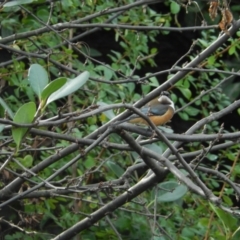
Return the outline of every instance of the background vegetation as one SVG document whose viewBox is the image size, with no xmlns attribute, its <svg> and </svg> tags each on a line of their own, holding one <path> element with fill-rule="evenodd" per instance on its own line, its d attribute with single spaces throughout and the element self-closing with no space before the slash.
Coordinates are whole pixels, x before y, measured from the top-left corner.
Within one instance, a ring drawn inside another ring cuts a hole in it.
<svg viewBox="0 0 240 240">
<path fill-rule="evenodd" d="M 239 155 L 239 109 L 240 105 L 239 76 L 240 23 L 238 2 L 215 1 L 141 0 L 137 1 L 129 0 L 68 0 L 64 1 L 19 0 L 0 2 L 1 37 L 0 42 L 0 169 L 1 173 L 0 192 L 0 236 L 4 239 L 173 239 L 239 239 L 239 182 L 240 172 Z M 162 90 L 168 90 L 176 107 L 176 113 L 168 127 L 157 127 L 152 124 L 148 127 L 116 123 L 134 112 L 139 113 L 138 108 L 159 95 Z"/>
</svg>

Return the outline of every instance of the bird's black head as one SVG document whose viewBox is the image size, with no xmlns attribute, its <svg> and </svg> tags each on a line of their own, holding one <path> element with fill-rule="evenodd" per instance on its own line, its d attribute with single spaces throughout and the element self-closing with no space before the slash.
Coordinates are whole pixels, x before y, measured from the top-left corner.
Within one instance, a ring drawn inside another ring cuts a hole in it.
<svg viewBox="0 0 240 240">
<path fill-rule="evenodd" d="M 169 98 L 170 98 L 170 96 L 169 92 L 165 91 L 162 91 L 160 95 L 161 98 L 161 96 L 165 96 Z"/>
</svg>

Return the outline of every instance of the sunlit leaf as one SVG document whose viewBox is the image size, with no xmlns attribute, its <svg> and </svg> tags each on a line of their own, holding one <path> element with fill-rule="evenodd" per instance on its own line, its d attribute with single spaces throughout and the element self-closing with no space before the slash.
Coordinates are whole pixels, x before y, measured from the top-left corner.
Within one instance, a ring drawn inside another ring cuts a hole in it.
<svg viewBox="0 0 240 240">
<path fill-rule="evenodd" d="M 30 66 L 28 73 L 28 79 L 30 83 L 30 85 L 37 96 L 41 99 L 41 94 L 44 88 L 45 88 L 49 81 L 47 72 L 46 71 L 41 65 L 37 64 L 34 64 Z"/>
<path fill-rule="evenodd" d="M 55 92 L 51 94 L 47 101 L 47 105 L 52 102 L 56 100 L 69 95 L 76 91 L 84 85 L 89 78 L 90 75 L 88 71 L 84 71 L 84 72 L 75 78 L 73 79 L 68 79 L 67 81 L 60 89 Z"/>
<path fill-rule="evenodd" d="M 63 77 L 59 78 L 49 83 L 43 90 L 41 94 L 41 98 L 42 106 L 44 106 L 47 100 L 50 95 L 58 90 L 67 82 L 67 78 Z"/>
<path fill-rule="evenodd" d="M 10 1 L 4 4 L 4 7 L 11 7 L 20 5 L 25 4 L 31 3 L 35 0 L 17 0 L 15 1 Z"/>
</svg>

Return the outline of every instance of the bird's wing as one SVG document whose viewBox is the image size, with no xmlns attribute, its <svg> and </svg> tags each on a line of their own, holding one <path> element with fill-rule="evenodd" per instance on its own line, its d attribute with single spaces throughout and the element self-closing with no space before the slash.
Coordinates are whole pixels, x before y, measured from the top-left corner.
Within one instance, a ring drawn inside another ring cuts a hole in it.
<svg viewBox="0 0 240 240">
<path fill-rule="evenodd" d="M 152 104 L 151 107 L 146 105 L 147 106 L 144 106 L 140 109 L 143 114 L 147 116 L 161 116 L 165 114 L 168 110 L 168 107 L 170 106 L 161 104 L 157 103 L 159 104 Z M 136 114 L 131 115 L 128 119 L 127 117 L 127 121 L 137 118 L 141 117 L 140 116 Z"/>
<path fill-rule="evenodd" d="M 165 114 L 168 110 L 169 106 L 167 105 L 162 105 L 159 104 L 155 105 L 150 106 L 152 107 L 147 106 L 143 106 L 145 107 L 141 108 L 141 112 L 148 116 L 152 116 L 153 115 L 157 116 L 161 116 Z"/>
</svg>

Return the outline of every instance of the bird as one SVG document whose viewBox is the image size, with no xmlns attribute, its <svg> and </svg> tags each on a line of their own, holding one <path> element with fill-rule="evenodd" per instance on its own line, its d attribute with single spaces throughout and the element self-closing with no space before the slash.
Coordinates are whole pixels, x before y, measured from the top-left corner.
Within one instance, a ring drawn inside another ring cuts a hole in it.
<svg viewBox="0 0 240 240">
<path fill-rule="evenodd" d="M 167 91 L 163 91 L 158 98 L 153 99 L 141 108 L 140 107 L 141 112 L 145 115 L 152 121 L 154 125 L 158 126 L 163 125 L 169 121 L 173 116 L 175 111 L 175 107 L 173 102 L 170 98 L 170 94 Z M 145 120 L 138 115 L 134 114 L 124 120 L 122 121 L 136 124 L 142 124 L 149 125 L 146 120 Z"/>
</svg>

